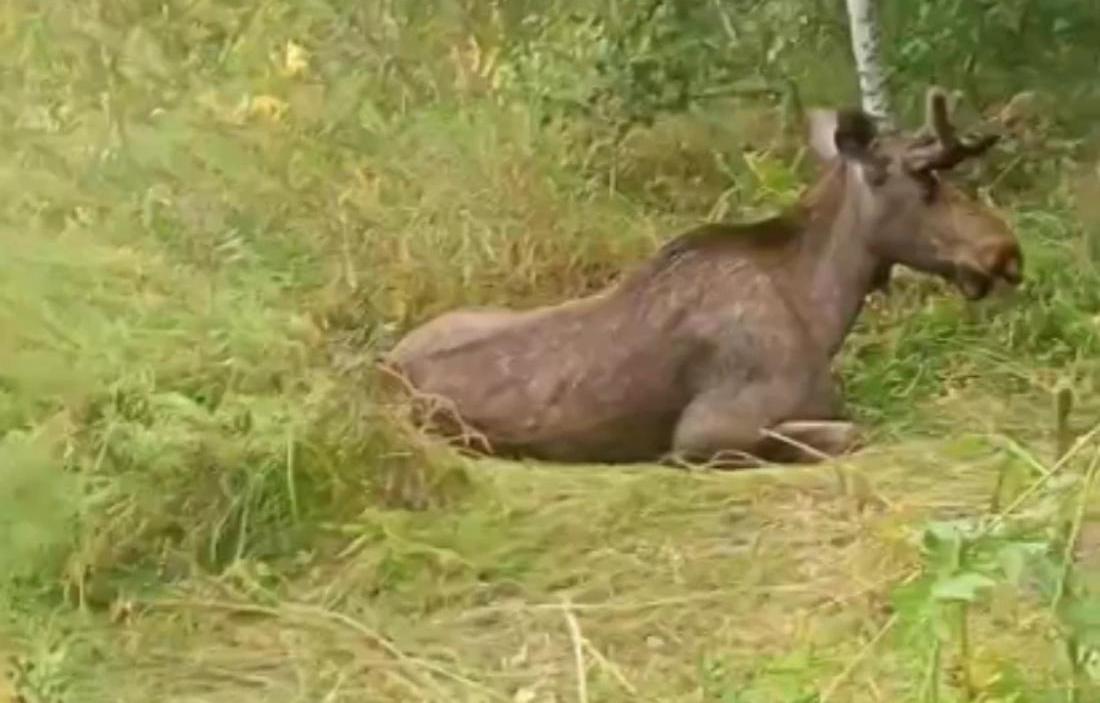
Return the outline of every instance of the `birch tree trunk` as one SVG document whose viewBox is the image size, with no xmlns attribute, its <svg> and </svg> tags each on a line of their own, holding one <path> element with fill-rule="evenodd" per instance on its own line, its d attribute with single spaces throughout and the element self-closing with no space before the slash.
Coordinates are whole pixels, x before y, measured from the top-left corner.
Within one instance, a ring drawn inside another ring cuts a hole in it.
<svg viewBox="0 0 1100 703">
<path fill-rule="evenodd" d="M 881 59 L 878 19 L 875 4 L 876 0 L 846 0 L 849 19 L 851 42 L 857 70 L 863 110 L 887 127 L 893 126 L 892 113 L 886 83 L 885 67 Z"/>
</svg>

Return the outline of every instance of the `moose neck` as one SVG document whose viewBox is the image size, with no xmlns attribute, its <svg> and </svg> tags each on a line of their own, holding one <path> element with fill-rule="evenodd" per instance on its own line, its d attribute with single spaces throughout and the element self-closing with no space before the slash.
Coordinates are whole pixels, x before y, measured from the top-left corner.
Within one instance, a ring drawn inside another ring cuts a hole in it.
<svg viewBox="0 0 1100 703">
<path fill-rule="evenodd" d="M 806 194 L 799 206 L 805 222 L 803 236 L 798 239 L 792 287 L 801 294 L 792 296 L 815 341 L 831 357 L 837 353 L 861 311 L 867 295 L 875 289 L 888 272 L 889 262 L 874 254 L 868 244 L 870 237 L 865 210 L 860 201 L 861 191 L 865 186 L 857 181 L 857 173 L 838 163 Z"/>
</svg>

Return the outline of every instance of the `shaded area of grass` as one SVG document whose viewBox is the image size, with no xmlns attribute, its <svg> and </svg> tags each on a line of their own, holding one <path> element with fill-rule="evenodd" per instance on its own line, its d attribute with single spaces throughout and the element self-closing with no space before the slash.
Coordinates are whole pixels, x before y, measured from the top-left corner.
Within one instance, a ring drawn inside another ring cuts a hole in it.
<svg viewBox="0 0 1100 703">
<path fill-rule="evenodd" d="M 5 608 L 0 645 L 20 689 L 47 701 L 164 700 L 564 700 L 575 696 L 578 650 L 592 700 L 805 700 L 831 690 L 835 700 L 909 700 L 918 693 L 924 640 L 889 631 L 874 658 L 840 678 L 889 619 L 884 603 L 921 558 L 911 539 L 925 519 L 983 514 L 1005 463 L 1027 463 L 1002 446 L 1009 437 L 1045 461 L 1054 446 L 1049 393 L 1060 382 L 1077 388 L 1076 431 L 1096 418 L 1098 283 L 1093 205 L 1098 180 L 1042 122 L 1027 122 L 1017 140 L 972 178 L 1013 215 L 1026 250 L 1029 283 L 1015 298 L 968 306 L 939 281 L 905 279 L 872 306 L 840 360 L 849 398 L 881 443 L 844 471 L 762 472 L 732 476 L 471 464 L 414 439 L 375 402 L 372 358 L 412 324 L 464 304 L 533 305 L 595 290 L 683 227 L 704 219 L 753 217 L 792 199 L 809 174 L 790 129 L 798 117 L 792 96 L 716 97 L 618 133 L 606 116 L 561 111 L 546 87 L 584 93 L 577 62 L 605 46 L 593 27 L 555 15 L 546 27 L 459 3 L 122 2 L 68 6 L 16 0 L 0 11 L 0 252 L 0 590 Z M 977 616 L 975 666 L 986 667 L 985 692 L 1040 690 L 1061 681 L 1053 657 L 1032 657 L 1044 616 L 1033 599 L 1009 611 Z M 822 80 L 811 44 L 773 49 L 821 98 L 847 95 L 849 85 Z M 777 2 L 748 18 L 765 27 L 794 10 Z M 845 55 L 825 24 L 812 40 Z"/>
</svg>

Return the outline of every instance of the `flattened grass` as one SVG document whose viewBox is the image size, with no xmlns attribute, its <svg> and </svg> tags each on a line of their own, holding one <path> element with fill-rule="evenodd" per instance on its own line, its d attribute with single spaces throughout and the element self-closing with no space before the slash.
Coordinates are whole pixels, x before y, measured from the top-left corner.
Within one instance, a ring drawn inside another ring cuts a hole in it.
<svg viewBox="0 0 1100 703">
<path fill-rule="evenodd" d="M 1015 445 L 1046 461 L 1054 448 L 1050 390 L 1066 381 L 1078 389 L 1077 431 L 1095 417 L 1098 281 L 1090 256 L 1091 224 L 1057 183 L 1026 202 L 1005 190 L 1028 257 L 1028 284 L 1013 299 L 966 306 L 941 283 L 908 279 L 870 310 L 846 349 L 841 366 L 853 407 L 876 435 L 875 447 L 842 466 L 710 475 L 649 468 L 552 467 L 469 462 L 408 438 L 377 403 L 370 371 L 375 354 L 412 325 L 444 309 L 467 304 L 534 305 L 602 287 L 680 227 L 708 217 L 751 216 L 793 197 L 804 175 L 771 107 L 732 103 L 638 128 L 612 149 L 597 125 L 544 122 L 538 109 L 461 72 L 468 31 L 446 12 L 407 20 L 386 3 L 145 3 L 136 1 L 97 6 L 12 2 L 0 17 L 1 113 L 0 222 L 0 587 L 6 609 L 0 645 L 11 671 L 0 698 L 52 701 L 552 701 L 631 701 L 914 700 L 920 689 L 923 644 L 892 624 L 888 597 L 920 564 L 913 537 L 926 519 L 986 512 L 1003 463 L 1023 461 Z M 991 699 L 1060 682 L 1044 647 L 1044 611 L 1027 602 L 976 616 L 975 676 Z"/>
</svg>

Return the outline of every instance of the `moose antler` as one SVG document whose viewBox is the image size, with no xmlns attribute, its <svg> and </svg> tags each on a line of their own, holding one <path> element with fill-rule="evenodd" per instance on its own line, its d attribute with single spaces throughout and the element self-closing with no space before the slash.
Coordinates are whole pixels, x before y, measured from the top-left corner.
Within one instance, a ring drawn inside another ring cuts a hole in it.
<svg viewBox="0 0 1100 703">
<path fill-rule="evenodd" d="M 988 135 L 969 142 L 960 139 L 950 119 L 947 96 L 941 88 L 933 87 L 928 90 L 926 101 L 926 124 L 914 144 L 908 151 L 906 158 L 908 168 L 915 172 L 939 170 L 949 170 L 965 160 L 981 155 L 998 141 L 998 135 Z"/>
</svg>

